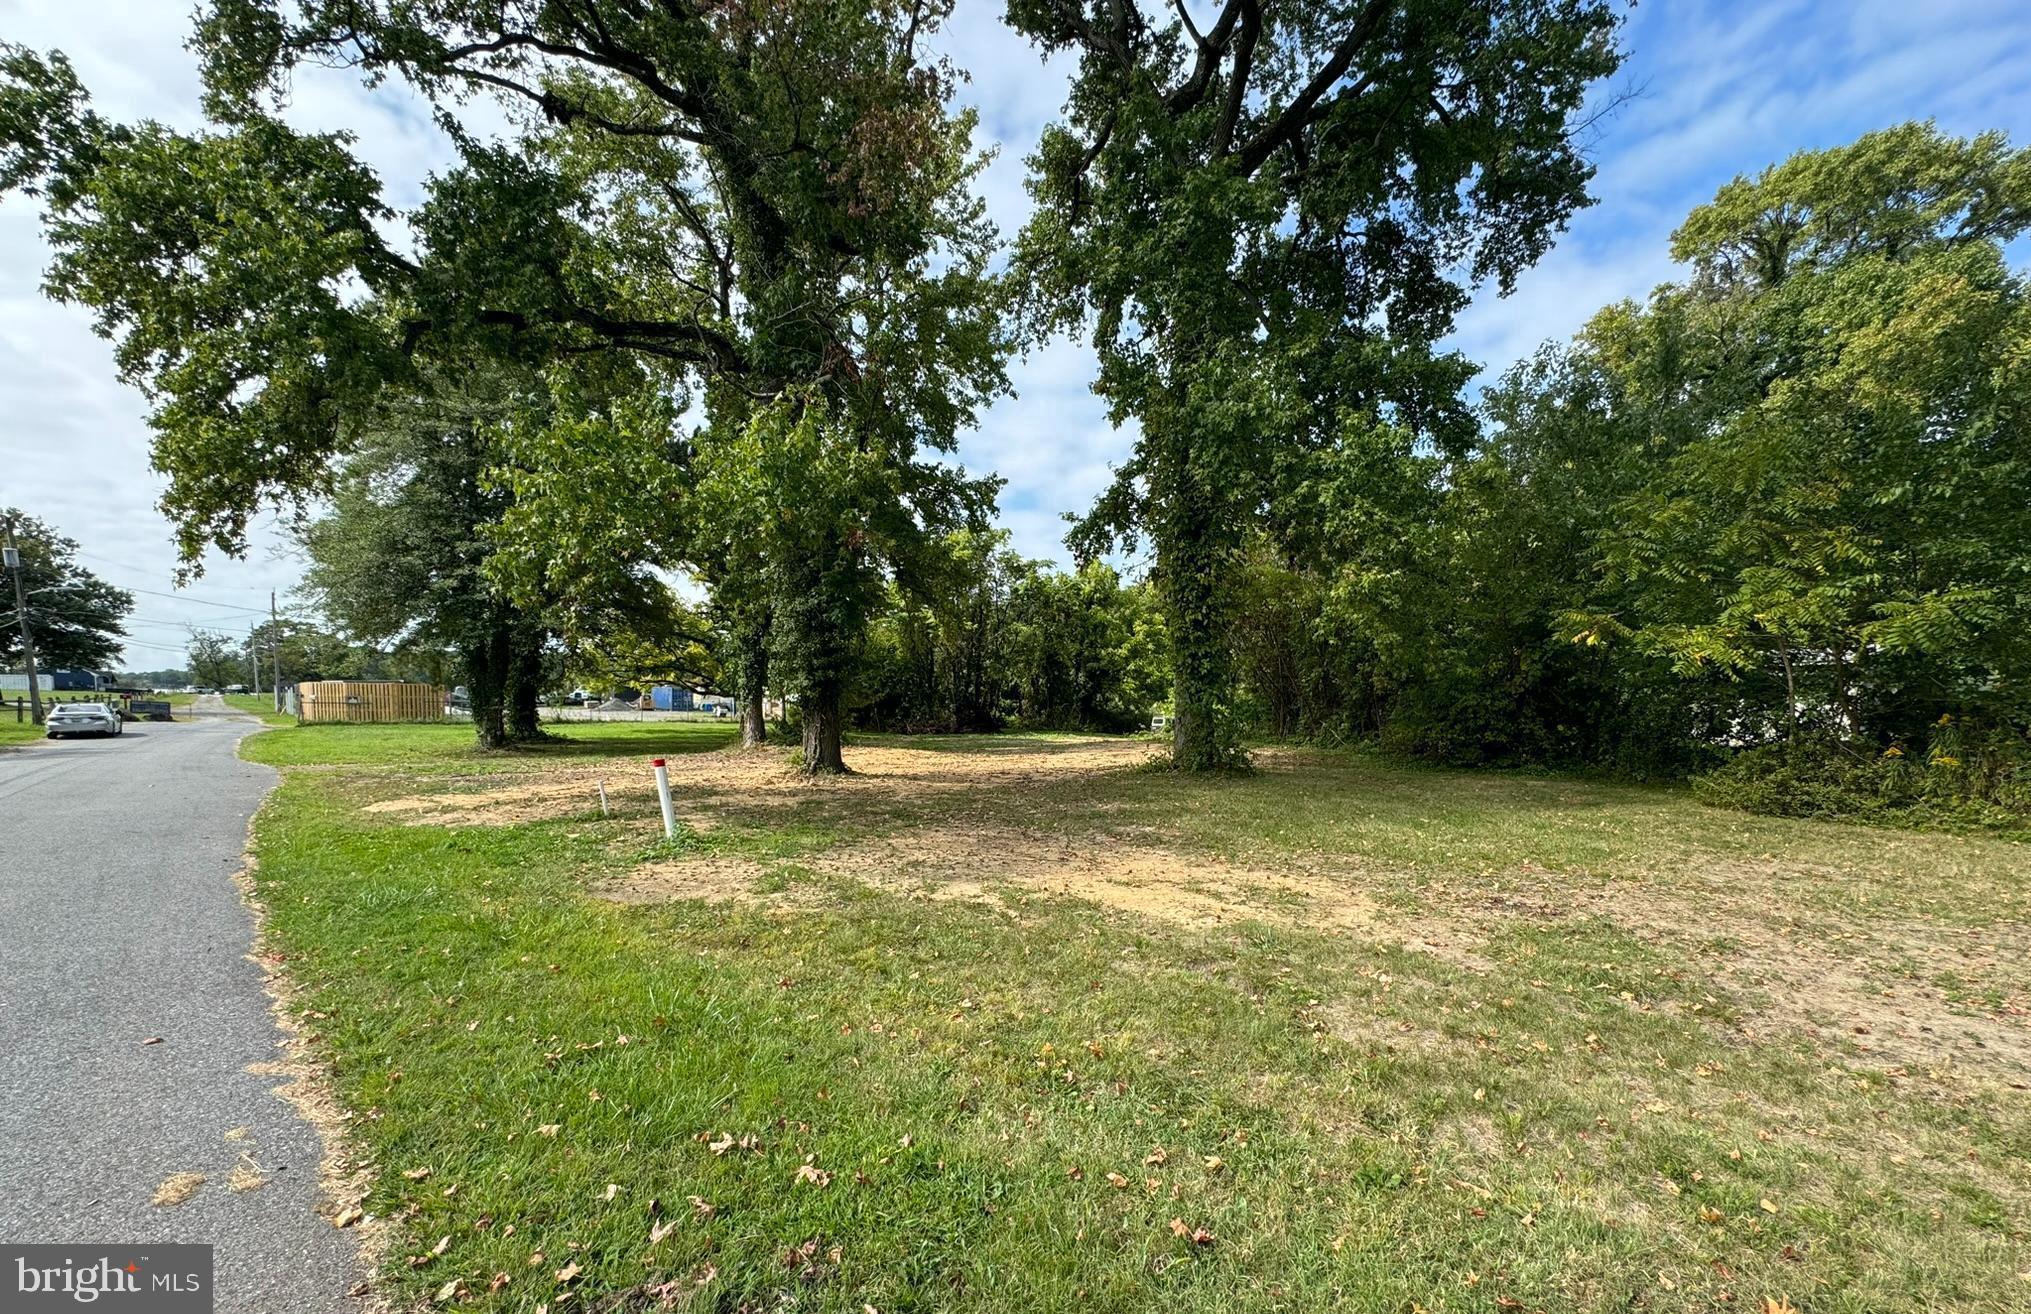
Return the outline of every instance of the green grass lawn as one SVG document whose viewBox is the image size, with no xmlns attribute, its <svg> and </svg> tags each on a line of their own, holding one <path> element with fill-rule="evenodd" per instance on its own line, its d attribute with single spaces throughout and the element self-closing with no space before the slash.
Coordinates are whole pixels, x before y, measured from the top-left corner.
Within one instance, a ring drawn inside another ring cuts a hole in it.
<svg viewBox="0 0 2031 1314">
<path fill-rule="evenodd" d="M 282 726 L 295 726 L 298 720 L 295 716 L 277 712 L 274 707 L 273 694 L 231 694 L 220 695 L 224 702 L 231 708 L 256 715 L 266 724 Z"/>
<path fill-rule="evenodd" d="M 0 710 L 0 747 L 8 746 L 32 741 L 41 737 L 43 732 L 41 727 L 34 724 L 24 716 L 18 723 L 13 710 L 10 706 Z"/>
<path fill-rule="evenodd" d="M 1679 793 L 1527 776 L 1417 771 L 1347 754 L 1269 753 L 1253 777 L 1184 781 L 1135 769 L 1144 748 L 1058 737 L 856 742 L 860 777 L 812 786 L 787 778 L 779 755 L 697 754 L 727 741 L 719 725 L 559 726 L 563 740 L 527 752 L 475 755 L 465 726 L 310 726 L 251 737 L 242 751 L 286 772 L 258 827 L 258 889 L 302 1011 L 379 1175 L 365 1206 L 396 1229 L 381 1285 L 453 1309 L 981 1310 L 1814 1311 L 2021 1310 L 2031 1303 L 2031 1051 L 2026 929 L 2031 847 L 1994 840 L 1872 831 L 1709 812 Z M 665 845 L 646 778 L 649 755 L 670 756 L 686 830 Z"/>
</svg>

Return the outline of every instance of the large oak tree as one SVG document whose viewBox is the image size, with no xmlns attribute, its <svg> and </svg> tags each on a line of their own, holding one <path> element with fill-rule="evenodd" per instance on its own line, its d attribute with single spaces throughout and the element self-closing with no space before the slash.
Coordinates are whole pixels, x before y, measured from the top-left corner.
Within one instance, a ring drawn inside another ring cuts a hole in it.
<svg viewBox="0 0 2031 1314">
<path fill-rule="evenodd" d="M 879 526 L 934 521 L 971 486 L 918 455 L 921 446 L 946 447 L 1001 380 L 1002 345 L 984 266 L 991 234 L 970 191 L 969 121 L 946 110 L 952 75 L 921 51 L 949 7 L 929 0 L 633 3 L 617 0 L 211 0 L 196 33 L 214 130 L 192 135 L 98 119 L 62 59 L 9 51 L 0 88 L 0 182 L 46 193 L 54 294 L 95 307 L 125 376 L 149 392 L 169 512 L 188 560 L 210 543 L 236 551 L 258 506 L 325 492 L 357 422 L 391 389 L 415 389 L 420 367 L 484 354 L 564 375 L 621 359 L 676 411 L 704 399 L 703 437 L 739 442 L 810 433 L 810 416 L 859 482 L 852 490 L 822 487 L 808 508 L 789 500 L 815 485 L 780 459 L 765 468 L 798 474 L 795 486 L 757 490 L 798 519 L 797 559 L 771 561 L 770 604 L 786 621 L 766 626 L 787 686 L 804 708 L 809 769 L 841 769 L 839 696 L 867 581 L 885 567 Z M 422 205 L 396 213 L 345 134 L 298 134 L 272 108 L 303 63 L 356 67 L 374 87 L 398 77 L 429 100 L 457 150 L 457 163 L 429 180 Z M 541 470 L 574 462 L 568 437 L 522 444 L 524 525 L 545 513 Z M 695 537 L 681 517 L 655 516 L 668 532 L 640 546 L 640 557 L 682 565 Z M 505 105 L 515 126 L 507 141 L 489 140 L 469 124 L 474 97 Z"/>
<path fill-rule="evenodd" d="M 1176 665 L 1173 764 L 1185 770 L 1241 761 L 1231 704 L 1230 599 L 1249 525 L 1308 473 L 1307 455 L 1385 427 L 1401 441 L 1464 445 L 1473 430 L 1458 396 L 1471 367 L 1434 349 L 1478 280 L 1506 289 L 1585 200 L 1591 169 L 1575 140 L 1575 121 L 1592 84 L 1618 65 L 1607 0 L 1227 0 L 1212 12 L 1101 0 L 1009 0 L 1009 21 L 1048 51 L 1071 51 L 1079 62 L 1068 100 L 1031 161 L 1038 211 L 1022 237 L 1019 263 L 1034 283 L 1044 325 L 1090 324 L 1101 362 L 1096 386 L 1118 421 L 1140 425 L 1135 450 L 1074 541 L 1086 553 L 1145 535 L 1154 547 Z"/>
</svg>

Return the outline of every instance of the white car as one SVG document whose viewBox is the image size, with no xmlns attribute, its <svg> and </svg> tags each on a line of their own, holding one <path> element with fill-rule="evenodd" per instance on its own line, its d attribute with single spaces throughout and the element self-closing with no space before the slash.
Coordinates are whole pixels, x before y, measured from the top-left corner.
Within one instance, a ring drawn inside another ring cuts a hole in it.
<svg viewBox="0 0 2031 1314">
<path fill-rule="evenodd" d="M 52 739 L 67 735 L 106 735 L 117 736 L 123 733 L 124 722 L 119 712 L 102 703 L 69 703 L 57 705 L 50 711 L 45 723 L 47 737 Z"/>
</svg>

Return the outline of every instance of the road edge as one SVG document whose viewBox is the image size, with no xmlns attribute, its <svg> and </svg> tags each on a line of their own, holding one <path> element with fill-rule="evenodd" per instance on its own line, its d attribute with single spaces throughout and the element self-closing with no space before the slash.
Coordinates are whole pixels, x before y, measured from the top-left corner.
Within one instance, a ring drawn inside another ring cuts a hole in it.
<svg viewBox="0 0 2031 1314">
<path fill-rule="evenodd" d="M 272 947 L 268 926 L 268 910 L 258 891 L 258 828 L 286 776 L 280 768 L 268 767 L 275 777 L 248 822 L 241 864 L 230 877 L 253 924 L 246 959 L 258 969 L 272 1022 L 283 1037 L 278 1046 L 280 1058 L 247 1065 L 253 1075 L 282 1079 L 269 1091 L 315 1132 L 320 1144 L 317 1216 L 330 1226 L 350 1232 L 357 1281 L 340 1295 L 356 1300 L 361 1314 L 398 1314 L 381 1290 L 378 1277 L 395 1239 L 392 1220 L 367 1214 L 363 1202 L 379 1175 L 378 1166 L 350 1133 L 352 1116 L 336 1095 L 330 1067 L 317 1052 L 317 1038 L 305 1025 L 298 984 L 286 969 L 284 956 Z M 260 723 L 234 745 L 236 757 L 245 741 L 273 727 Z"/>
</svg>

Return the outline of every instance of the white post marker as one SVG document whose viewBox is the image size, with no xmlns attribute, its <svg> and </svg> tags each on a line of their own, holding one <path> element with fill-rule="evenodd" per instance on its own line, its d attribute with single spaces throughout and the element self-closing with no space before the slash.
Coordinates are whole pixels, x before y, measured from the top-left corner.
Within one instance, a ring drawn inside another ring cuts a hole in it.
<svg viewBox="0 0 2031 1314">
<path fill-rule="evenodd" d="M 660 758 L 652 760 L 666 838 L 675 839 L 676 822 L 665 759 Z"/>
<path fill-rule="evenodd" d="M 603 818 L 610 815 L 608 800 L 602 779 L 597 783 L 599 801 Z"/>
</svg>

